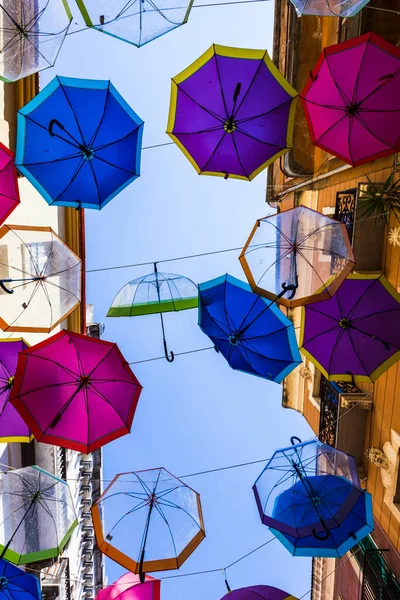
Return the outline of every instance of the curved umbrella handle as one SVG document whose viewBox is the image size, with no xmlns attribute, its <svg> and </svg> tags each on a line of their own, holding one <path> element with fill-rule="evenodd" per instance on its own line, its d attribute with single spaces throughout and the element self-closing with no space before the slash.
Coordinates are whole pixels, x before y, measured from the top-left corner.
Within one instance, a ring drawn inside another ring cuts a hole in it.
<svg viewBox="0 0 400 600">
<path fill-rule="evenodd" d="M 174 361 L 175 356 L 173 352 L 173 351 L 168 352 L 168 349 L 167 344 L 165 338 L 163 341 L 164 347 L 164 351 L 166 360 L 171 363 Z"/>
<path fill-rule="evenodd" d="M 296 292 L 298 286 L 294 284 L 292 284 L 286 285 L 286 283 L 282 283 L 282 291 L 280 295 L 278 296 L 282 296 L 288 292 L 291 292 L 291 294 L 286 298 L 289 299 L 289 300 L 293 298 Z"/>
<path fill-rule="evenodd" d="M 312 530 L 312 534 L 314 538 L 320 541 L 324 541 L 328 539 L 330 534 L 325 522 L 323 519 L 320 519 L 321 525 L 322 525 L 324 529 L 324 533 L 318 534 L 315 529 Z"/>
<path fill-rule="evenodd" d="M 295 436 L 292 436 L 290 439 L 291 444 L 294 445 L 299 444 L 297 443 L 302 443 L 302 441 L 299 437 Z"/>
<path fill-rule="evenodd" d="M 48 130 L 51 136 L 53 137 L 56 135 L 53 130 L 55 124 L 56 125 L 57 125 L 60 129 L 64 131 L 65 129 L 63 125 L 57 119 L 53 119 L 49 122 L 48 129 Z"/>
<path fill-rule="evenodd" d="M 11 282 L 14 280 L 10 279 L 3 279 L 1 280 L 0 281 L 0 286 L 3 291 L 9 294 L 13 294 L 14 292 L 14 290 L 12 290 L 8 289 L 5 285 L 6 282 Z"/>
</svg>

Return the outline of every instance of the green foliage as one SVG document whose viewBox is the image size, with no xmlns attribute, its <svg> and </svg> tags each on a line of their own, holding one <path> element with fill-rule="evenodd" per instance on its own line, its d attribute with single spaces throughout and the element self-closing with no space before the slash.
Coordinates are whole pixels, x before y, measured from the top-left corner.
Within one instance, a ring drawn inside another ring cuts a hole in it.
<svg viewBox="0 0 400 600">
<path fill-rule="evenodd" d="M 361 190 L 358 201 L 359 218 L 374 218 L 374 221 L 383 217 L 387 225 L 389 223 L 390 211 L 393 211 L 396 218 L 400 223 L 400 179 L 395 180 L 396 171 L 393 171 L 389 176 L 385 182 L 373 183 L 367 175 L 368 183 L 366 189 Z"/>
</svg>

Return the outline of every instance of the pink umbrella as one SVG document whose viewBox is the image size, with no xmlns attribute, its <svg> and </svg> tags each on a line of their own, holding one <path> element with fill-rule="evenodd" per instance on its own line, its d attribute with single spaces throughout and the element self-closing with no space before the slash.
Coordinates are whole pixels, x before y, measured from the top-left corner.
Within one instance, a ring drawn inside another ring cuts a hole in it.
<svg viewBox="0 0 400 600">
<path fill-rule="evenodd" d="M 1 143 L 0 144 L 0 226 L 7 218 L 20 202 L 17 178 L 17 171 L 15 165 L 14 153 Z"/>
<path fill-rule="evenodd" d="M 374 33 L 367 34 L 324 49 L 305 87 L 300 95 L 314 144 L 353 166 L 359 165 L 399 151 L 400 147 L 400 49 L 387 42 Z"/>
<path fill-rule="evenodd" d="M 129 572 L 123 575 L 113 584 L 99 591 L 96 597 L 96 600 L 160 600 L 160 581 L 149 576 L 145 575 L 145 582 L 141 585 L 139 576 Z"/>
<path fill-rule="evenodd" d="M 27 424 L 38 441 L 56 445 L 85 453 L 89 453 L 115 439 L 129 433 L 142 387 L 131 370 L 118 348 L 116 344 L 67 331 L 62 331 L 19 354 L 18 363 L 10 400 Z"/>
</svg>

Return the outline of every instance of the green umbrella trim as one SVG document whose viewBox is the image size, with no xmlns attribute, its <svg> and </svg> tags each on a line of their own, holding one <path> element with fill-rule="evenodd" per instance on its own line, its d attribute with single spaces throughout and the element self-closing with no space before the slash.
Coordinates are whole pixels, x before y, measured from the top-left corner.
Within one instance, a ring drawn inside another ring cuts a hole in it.
<svg viewBox="0 0 400 600">
<path fill-rule="evenodd" d="M 124 317 L 145 315 L 184 310 L 198 307 L 198 297 L 196 297 L 173 300 L 167 300 L 159 302 L 157 301 L 145 303 L 141 303 L 130 305 L 111 306 L 107 314 L 107 317 Z"/>
<path fill-rule="evenodd" d="M 61 541 L 58 547 L 49 549 L 42 551 L 25 554 L 19 554 L 13 550 L 7 549 L 7 550 L 2 558 L 11 562 L 12 563 L 17 565 L 30 563 L 38 561 L 57 557 L 61 552 L 71 536 L 78 524 L 78 520 L 75 520 Z M 4 549 L 4 545 L 0 545 L 0 554 Z"/>
</svg>

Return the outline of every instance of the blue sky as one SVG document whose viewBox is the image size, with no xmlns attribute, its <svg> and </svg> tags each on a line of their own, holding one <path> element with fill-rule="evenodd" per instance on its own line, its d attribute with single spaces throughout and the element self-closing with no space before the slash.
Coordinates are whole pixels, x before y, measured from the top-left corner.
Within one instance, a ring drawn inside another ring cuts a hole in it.
<svg viewBox="0 0 400 600">
<path fill-rule="evenodd" d="M 109 479 L 119 472 L 166 466 L 175 476 L 269 457 L 276 448 L 288 445 L 291 434 L 307 440 L 312 433 L 302 416 L 281 406 L 282 386 L 231 370 L 222 357 L 212 351 L 177 358 L 171 365 L 164 360 L 133 366 L 134 371 L 144 388 L 130 435 L 114 442 L 104 449 L 104 478 Z M 256 219 L 271 212 L 265 201 L 266 172 L 260 174 L 252 183 L 199 176 L 175 145 L 143 151 L 141 176 L 99 213 L 86 211 L 87 270 L 109 266 L 150 261 L 240 246 L 244 244 Z M 94 31 L 72 35 L 66 41 L 56 67 L 42 74 L 42 86 L 56 74 L 81 78 L 109 79 L 144 121 L 144 146 L 169 142 L 165 132 L 169 103 L 170 78 L 185 68 L 213 43 L 242 47 L 272 49 L 273 1 L 234 6 L 193 9 L 187 25 L 139 49 Z M 259 520 L 251 488 L 263 465 L 256 465 L 190 478 L 186 482 L 201 494 L 207 537 L 181 569 L 182 573 L 223 567 L 269 539 L 271 535 Z M 128 281 L 152 270 L 150 266 L 87 274 L 87 300 L 95 305 L 95 319 L 106 323 L 104 338 L 118 343 L 127 360 L 134 361 L 163 355 L 159 317 L 154 316 L 125 319 L 106 319 L 106 313 L 117 291 Z M 293 558 L 276 540 L 228 571 L 231 588 L 255 584 L 267 584 L 281 587 L 297 597 L 310 590 L 311 566 L 309 559 Z M 244 280 L 236 251 L 212 256 L 158 265 L 160 270 L 183 274 L 198 282 L 216 277 L 227 272 Z M 162 600 L 219 600 L 226 591 L 221 573 L 165 580 L 162 585 Z M 164 316 L 169 348 L 178 352 L 211 345 L 208 339 L 198 328 L 196 310 Z M 124 571 L 108 560 L 107 573 L 110 583 Z"/>
</svg>

